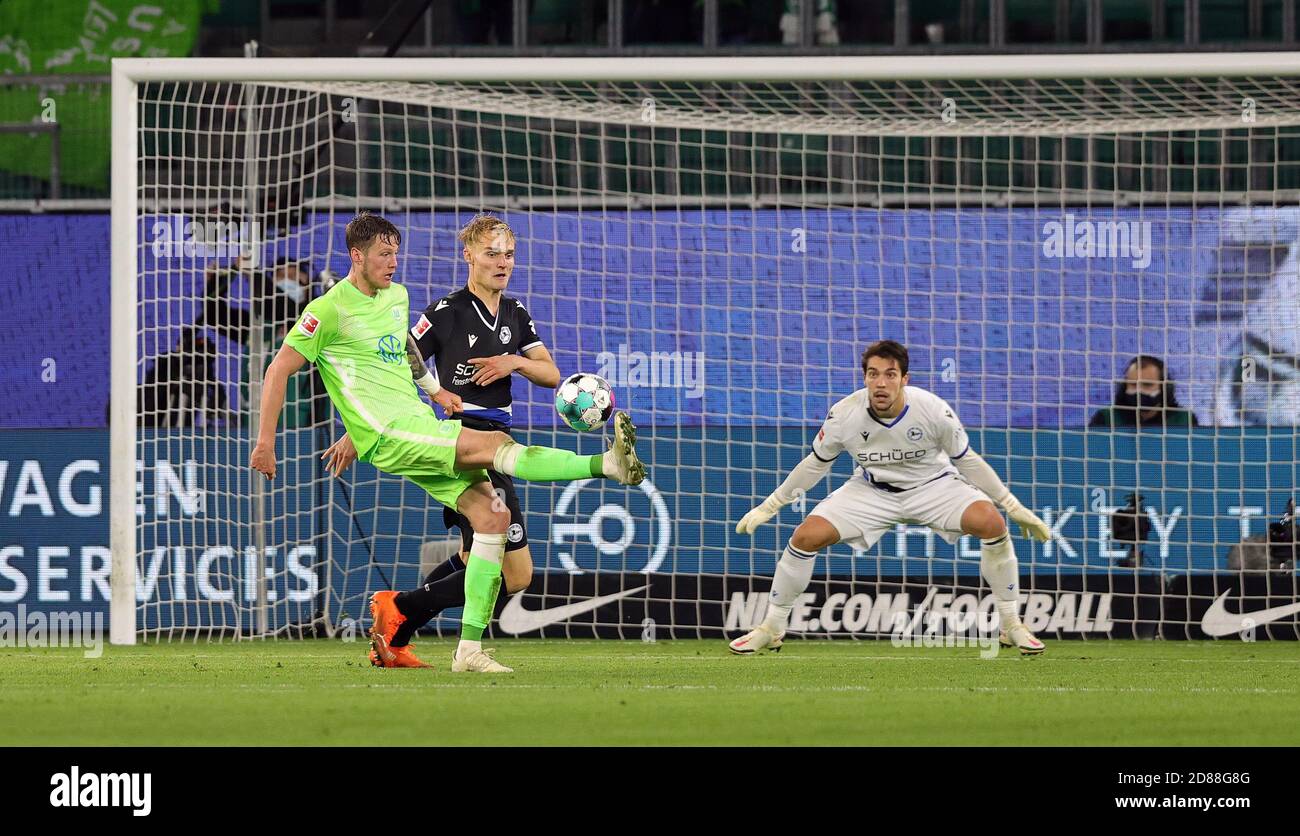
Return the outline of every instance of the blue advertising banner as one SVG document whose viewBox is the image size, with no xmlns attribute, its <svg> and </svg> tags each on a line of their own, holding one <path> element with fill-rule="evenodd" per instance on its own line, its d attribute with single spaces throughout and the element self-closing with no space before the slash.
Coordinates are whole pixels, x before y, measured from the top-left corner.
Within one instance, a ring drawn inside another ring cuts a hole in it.
<svg viewBox="0 0 1300 836">
<path fill-rule="evenodd" d="M 904 341 L 912 351 L 913 380 L 952 402 L 970 427 L 1082 428 L 1098 408 L 1109 405 L 1130 357 L 1144 352 L 1167 360 L 1177 396 L 1206 425 L 1291 425 L 1300 413 L 1300 293 L 1300 210 L 1029 207 L 925 210 L 675 209 L 508 213 L 519 237 L 518 264 L 508 292 L 524 300 L 563 372 L 593 371 L 607 378 L 641 421 L 662 426 L 785 426 L 820 421 L 829 405 L 859 384 L 859 354 L 867 343 L 885 336 Z M 103 427 L 108 393 L 108 222 L 104 216 L 0 216 L 0 238 L 22 242 L 0 288 L 0 427 Z M 140 348 L 147 359 L 175 350 L 210 302 L 247 310 L 248 278 L 208 285 L 205 269 L 235 264 L 243 232 L 225 229 L 222 244 L 195 243 L 190 220 L 170 215 L 142 219 Z M 455 232 L 468 215 L 411 212 L 394 216 L 404 233 L 399 279 L 409 288 L 414 313 L 466 280 Z M 261 260 L 304 259 L 309 273 L 347 273 L 342 217 L 314 215 L 289 237 L 267 244 Z M 231 407 L 239 404 L 243 346 L 208 328 L 209 350 Z M 516 388 L 518 426 L 555 426 L 549 393 L 520 383 Z"/>
<path fill-rule="evenodd" d="M 1294 435 L 1254 429 L 1196 430 L 1163 435 L 1019 430 L 971 431 L 972 443 L 1051 527 L 1055 537 L 1043 545 L 1016 537 L 1022 570 L 1058 575 L 1110 571 L 1126 552 L 1110 539 L 1110 512 L 1137 491 L 1151 525 L 1139 574 L 1223 571 L 1228 549 L 1279 516 L 1295 485 L 1298 460 Z M 646 427 L 644 454 L 650 465 L 649 479 L 636 489 L 595 482 L 520 485 L 534 561 L 541 571 L 752 575 L 767 576 L 793 526 L 825 492 L 851 476 L 845 456 L 805 504 L 789 508 L 752 538 L 735 535 L 733 522 L 775 487 L 776 481 L 804 455 L 814 427 L 762 428 Z M 359 464 L 347 480 L 329 478 L 317 456 L 328 441 L 322 429 L 282 432 L 279 475 L 267 487 L 266 566 L 272 623 L 306 623 L 318 612 L 360 617 L 367 593 L 378 587 L 412 587 L 419 581 L 420 545 L 445 536 L 440 507 L 413 485 Z M 143 544 L 137 591 L 149 623 L 198 623 L 234 627 L 256 597 L 252 483 L 244 441 L 150 431 L 137 470 L 137 516 Z M 0 605 L 104 607 L 108 597 L 108 436 L 104 430 L 0 431 Z M 819 566 L 819 574 L 856 578 L 978 574 L 978 542 L 949 545 L 926 531 L 902 525 L 864 555 L 838 545 Z M 594 453 L 600 438 L 562 435 L 559 443 Z"/>
</svg>

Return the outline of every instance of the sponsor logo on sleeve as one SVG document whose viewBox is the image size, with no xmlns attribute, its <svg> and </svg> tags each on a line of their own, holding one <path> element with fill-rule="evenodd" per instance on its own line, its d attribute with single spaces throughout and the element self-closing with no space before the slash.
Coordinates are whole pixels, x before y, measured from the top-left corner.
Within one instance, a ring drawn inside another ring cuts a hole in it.
<svg viewBox="0 0 1300 836">
<path fill-rule="evenodd" d="M 412 331 L 413 335 L 418 339 L 422 337 L 431 327 L 431 322 L 423 313 Z"/>
<path fill-rule="evenodd" d="M 310 313 L 304 313 L 298 326 L 300 331 L 305 335 L 309 337 L 313 337 L 319 325 L 319 321 L 315 316 Z"/>
</svg>

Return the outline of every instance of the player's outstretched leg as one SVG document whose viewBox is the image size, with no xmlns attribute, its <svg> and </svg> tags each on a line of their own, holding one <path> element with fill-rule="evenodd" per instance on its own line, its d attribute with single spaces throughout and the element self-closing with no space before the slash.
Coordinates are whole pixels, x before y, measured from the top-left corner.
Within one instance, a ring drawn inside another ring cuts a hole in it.
<svg viewBox="0 0 1300 836">
<path fill-rule="evenodd" d="M 645 467 L 635 453 L 636 433 L 634 424 L 626 413 L 620 412 L 614 416 L 615 439 L 611 449 L 600 455 L 585 456 L 557 448 L 520 445 L 504 433 L 462 429 L 457 441 L 456 468 L 462 470 L 485 468 L 529 481 L 570 481 L 593 478 L 609 478 L 627 485 L 638 485 L 645 477 Z"/>
<path fill-rule="evenodd" d="M 1009 531 L 1005 531 L 1001 536 L 981 540 L 981 573 L 992 589 L 1001 625 L 999 640 L 1002 647 L 1016 647 L 1022 655 L 1037 655 L 1044 652 L 1046 646 L 1030 632 L 1020 619 L 1018 613 L 1018 565 Z"/>
<path fill-rule="evenodd" d="M 811 514 L 796 530 L 777 564 L 770 593 L 767 611 L 764 621 L 753 630 L 729 643 L 729 650 L 736 655 L 751 655 L 765 648 L 776 652 L 781 648 L 793 605 L 809 584 L 815 564 L 816 552 L 839 541 L 838 532 L 828 520 Z"/>
</svg>

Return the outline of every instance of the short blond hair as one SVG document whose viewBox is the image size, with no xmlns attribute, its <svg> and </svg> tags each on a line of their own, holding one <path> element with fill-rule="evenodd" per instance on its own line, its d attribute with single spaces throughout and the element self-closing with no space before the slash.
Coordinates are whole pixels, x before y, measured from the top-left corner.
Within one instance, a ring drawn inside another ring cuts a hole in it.
<svg viewBox="0 0 1300 836">
<path fill-rule="evenodd" d="M 479 242 L 485 237 L 490 236 L 503 231 L 514 240 L 515 236 L 508 224 L 491 214 L 478 214 L 465 226 L 460 230 L 458 237 L 463 246 L 469 247 Z"/>
</svg>

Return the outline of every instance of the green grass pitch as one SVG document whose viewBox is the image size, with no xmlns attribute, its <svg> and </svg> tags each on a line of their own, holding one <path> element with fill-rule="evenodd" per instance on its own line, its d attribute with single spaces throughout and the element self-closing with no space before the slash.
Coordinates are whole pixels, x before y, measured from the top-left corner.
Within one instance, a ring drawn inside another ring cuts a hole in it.
<svg viewBox="0 0 1300 836">
<path fill-rule="evenodd" d="M 790 641 L 779 654 L 734 658 L 720 641 L 612 642 L 608 641 L 518 640 L 491 641 L 500 660 L 517 668 L 514 675 L 451 674 L 448 668 L 453 641 L 424 639 L 416 648 L 435 670 L 374 670 L 365 661 L 366 644 L 334 641 L 211 643 L 176 642 L 127 648 L 105 647 L 101 658 L 85 658 L 79 650 L 0 649 L 0 745 L 374 745 L 873 744 L 906 745 L 1300 745 L 1300 648 L 1292 642 L 1050 642 L 1047 656 L 1024 659 L 1004 651 L 997 659 L 981 660 L 977 648 L 901 648 L 884 641 Z"/>
</svg>

